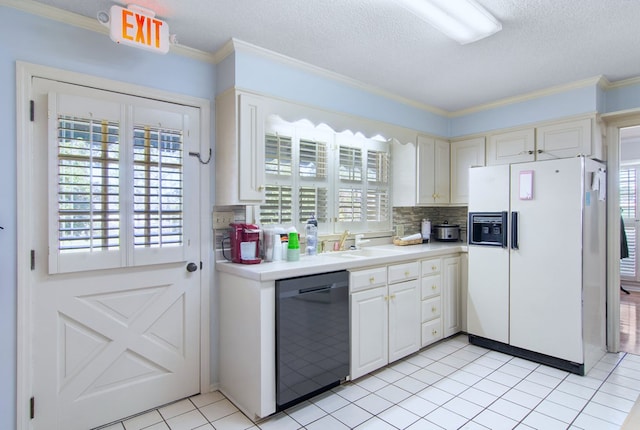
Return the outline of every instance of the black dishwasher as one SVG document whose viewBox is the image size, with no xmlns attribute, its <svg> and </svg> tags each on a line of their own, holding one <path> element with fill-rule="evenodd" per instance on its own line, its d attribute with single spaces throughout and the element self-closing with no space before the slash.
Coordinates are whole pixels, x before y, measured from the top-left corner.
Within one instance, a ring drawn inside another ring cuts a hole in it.
<svg viewBox="0 0 640 430">
<path fill-rule="evenodd" d="M 276 402 L 277 410 L 282 410 L 340 384 L 349 375 L 349 304 L 348 271 L 340 271 L 276 281 Z"/>
</svg>

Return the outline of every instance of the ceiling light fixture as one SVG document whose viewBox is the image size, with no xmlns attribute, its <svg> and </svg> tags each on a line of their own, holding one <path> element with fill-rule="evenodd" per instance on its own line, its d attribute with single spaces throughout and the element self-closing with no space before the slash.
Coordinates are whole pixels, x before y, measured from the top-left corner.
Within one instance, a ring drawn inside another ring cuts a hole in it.
<svg viewBox="0 0 640 430">
<path fill-rule="evenodd" d="M 472 43 L 491 35 L 501 30 L 502 24 L 474 0 L 394 0 L 400 5 L 424 20 L 449 37 L 462 44 Z"/>
</svg>

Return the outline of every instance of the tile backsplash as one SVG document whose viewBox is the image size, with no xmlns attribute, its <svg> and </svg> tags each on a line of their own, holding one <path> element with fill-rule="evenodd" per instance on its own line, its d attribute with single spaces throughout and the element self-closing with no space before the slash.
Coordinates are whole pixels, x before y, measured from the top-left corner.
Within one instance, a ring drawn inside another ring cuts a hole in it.
<svg viewBox="0 0 640 430">
<path fill-rule="evenodd" d="M 404 235 L 407 235 L 421 232 L 421 223 L 422 219 L 426 219 L 430 220 L 432 225 L 437 224 L 441 224 L 446 220 L 450 224 L 457 224 L 461 226 L 461 238 L 466 238 L 468 208 L 466 206 L 462 207 L 446 207 L 393 207 L 393 223 L 394 227 L 400 225 L 404 226 Z"/>
</svg>

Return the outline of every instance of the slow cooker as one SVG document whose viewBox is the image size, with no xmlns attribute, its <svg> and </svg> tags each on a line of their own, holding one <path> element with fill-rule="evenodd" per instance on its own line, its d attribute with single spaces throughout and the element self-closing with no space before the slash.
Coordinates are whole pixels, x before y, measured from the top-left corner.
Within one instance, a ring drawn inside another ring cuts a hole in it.
<svg viewBox="0 0 640 430">
<path fill-rule="evenodd" d="M 460 225 L 449 224 L 448 221 L 445 221 L 441 224 L 437 224 L 433 226 L 433 236 L 436 241 L 456 241 L 460 240 Z"/>
</svg>

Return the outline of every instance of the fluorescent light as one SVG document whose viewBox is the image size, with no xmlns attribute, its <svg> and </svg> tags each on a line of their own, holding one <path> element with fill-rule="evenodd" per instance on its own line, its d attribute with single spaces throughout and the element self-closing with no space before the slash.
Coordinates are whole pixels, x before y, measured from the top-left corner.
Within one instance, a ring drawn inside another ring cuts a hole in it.
<svg viewBox="0 0 640 430">
<path fill-rule="evenodd" d="M 474 0 L 395 0 L 397 3 L 427 22 L 446 35 L 462 44 L 466 44 L 480 40 L 501 30 L 502 26 L 493 16 Z"/>
</svg>

